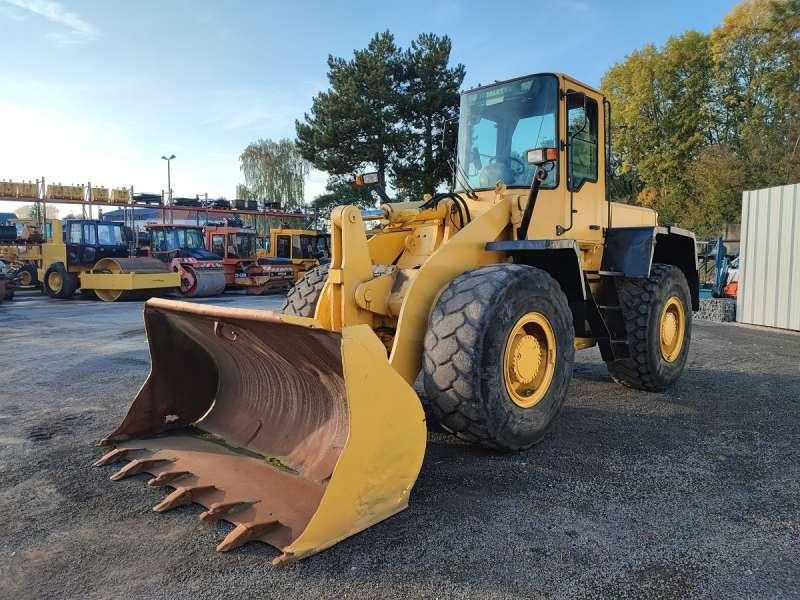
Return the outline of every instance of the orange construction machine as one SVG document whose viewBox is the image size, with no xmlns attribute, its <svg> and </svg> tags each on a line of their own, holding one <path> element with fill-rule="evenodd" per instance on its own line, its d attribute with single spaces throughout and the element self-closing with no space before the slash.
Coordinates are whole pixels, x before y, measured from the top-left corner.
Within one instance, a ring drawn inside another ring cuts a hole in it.
<svg viewBox="0 0 800 600">
<path fill-rule="evenodd" d="M 281 264 L 259 265 L 256 256 L 256 242 L 257 234 L 255 230 L 235 225 L 225 224 L 223 225 L 209 225 L 204 228 L 206 248 L 222 258 L 226 287 L 237 289 L 245 289 L 247 293 L 257 295 L 284 292 L 294 284 L 294 270 L 292 264 Z"/>
</svg>

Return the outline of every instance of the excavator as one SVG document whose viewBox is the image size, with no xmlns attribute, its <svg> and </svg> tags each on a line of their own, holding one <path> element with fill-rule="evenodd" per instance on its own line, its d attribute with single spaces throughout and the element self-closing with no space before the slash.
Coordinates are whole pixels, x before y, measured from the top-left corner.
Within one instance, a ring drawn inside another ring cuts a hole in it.
<svg viewBox="0 0 800 600">
<path fill-rule="evenodd" d="M 262 541 L 280 550 L 273 564 L 290 563 L 321 551 L 406 508 L 424 457 L 427 426 L 434 424 L 463 440 L 499 452 L 525 451 L 546 438 L 566 399 L 577 350 L 597 346 L 612 379 L 627 387 L 650 391 L 664 390 L 678 379 L 687 361 L 693 311 L 699 304 L 694 234 L 676 227 L 659 225 L 654 210 L 607 201 L 611 106 L 602 93 L 564 74 L 542 73 L 490 84 L 461 94 L 453 190 L 409 202 L 386 202 L 373 210 L 341 205 L 331 213 L 331 263 L 314 268 L 290 290 L 284 312 L 205 306 L 153 298 L 143 309 L 153 368 L 121 424 L 100 442 L 110 448 L 97 464 L 126 463 L 110 477 L 115 481 L 141 472 L 151 475 L 148 485 L 173 489 L 153 510 L 159 513 L 191 502 L 204 506 L 201 521 L 224 519 L 235 526 L 216 548 L 226 552 L 250 541 Z M 425 405 L 412 386 L 421 373 Z"/>
</svg>

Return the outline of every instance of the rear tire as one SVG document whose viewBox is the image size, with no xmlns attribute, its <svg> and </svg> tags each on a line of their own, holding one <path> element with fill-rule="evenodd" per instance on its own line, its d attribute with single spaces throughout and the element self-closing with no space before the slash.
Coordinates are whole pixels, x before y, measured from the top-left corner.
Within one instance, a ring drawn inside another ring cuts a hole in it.
<svg viewBox="0 0 800 600">
<path fill-rule="evenodd" d="M 691 297 L 688 283 L 682 271 L 676 266 L 656 263 L 652 267 L 650 277 L 622 279 L 618 287 L 619 300 L 626 327 L 631 357 L 606 363 L 609 371 L 615 381 L 629 387 L 647 391 L 661 391 L 676 381 L 683 371 L 687 358 L 692 326 Z"/>
<path fill-rule="evenodd" d="M 483 446 L 506 451 L 523 450 L 539 442 L 545 435 L 562 407 L 573 371 L 574 351 L 574 331 L 571 312 L 565 295 L 557 282 L 545 271 L 525 265 L 502 264 L 478 268 L 454 279 L 442 292 L 430 317 L 424 342 L 423 383 L 428 398 L 430 415 L 446 429 L 463 439 Z"/>
<path fill-rule="evenodd" d="M 53 298 L 64 299 L 71 298 L 79 286 L 79 281 L 77 276 L 72 273 L 68 272 L 62 263 L 55 263 L 48 268 L 45 273 L 43 285 L 46 293 Z"/>
<path fill-rule="evenodd" d="M 38 276 L 36 267 L 32 264 L 24 264 L 16 271 L 20 287 L 37 287 L 39 284 Z"/>
</svg>

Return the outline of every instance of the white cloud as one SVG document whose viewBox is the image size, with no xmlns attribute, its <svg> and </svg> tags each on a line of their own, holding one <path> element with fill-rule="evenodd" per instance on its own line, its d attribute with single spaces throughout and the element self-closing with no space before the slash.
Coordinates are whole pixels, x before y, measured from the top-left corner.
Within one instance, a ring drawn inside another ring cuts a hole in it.
<svg viewBox="0 0 800 600">
<path fill-rule="evenodd" d="M 48 0 L 0 0 L 1 1 L 40 16 L 56 24 L 63 26 L 67 30 L 47 33 L 46 37 L 61 45 L 70 45 L 86 43 L 96 39 L 100 34 L 99 30 L 92 24 L 84 20 L 81 16 L 68 10 L 61 3 Z"/>
</svg>

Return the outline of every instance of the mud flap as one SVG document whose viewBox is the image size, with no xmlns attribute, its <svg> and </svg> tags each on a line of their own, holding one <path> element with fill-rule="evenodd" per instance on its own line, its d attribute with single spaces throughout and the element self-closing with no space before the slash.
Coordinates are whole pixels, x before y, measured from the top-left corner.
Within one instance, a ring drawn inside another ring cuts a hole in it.
<svg viewBox="0 0 800 600">
<path fill-rule="evenodd" d="M 153 508 L 158 512 L 192 502 L 205 506 L 201 520 L 228 520 L 236 527 L 216 548 L 224 552 L 252 540 L 267 542 L 282 551 L 275 564 L 296 560 L 324 549 L 405 508 L 422 463 L 426 440 L 424 416 L 417 394 L 388 363 L 385 348 L 367 325 L 345 327 L 341 334 L 323 330 L 315 320 L 263 311 L 223 308 L 154 298 L 145 304 L 145 320 L 151 356 L 151 372 L 121 425 L 100 443 L 116 446 L 96 463 L 100 465 L 129 460 L 111 479 L 144 472 L 154 476 L 149 485 L 173 487 L 174 491 Z"/>
</svg>

